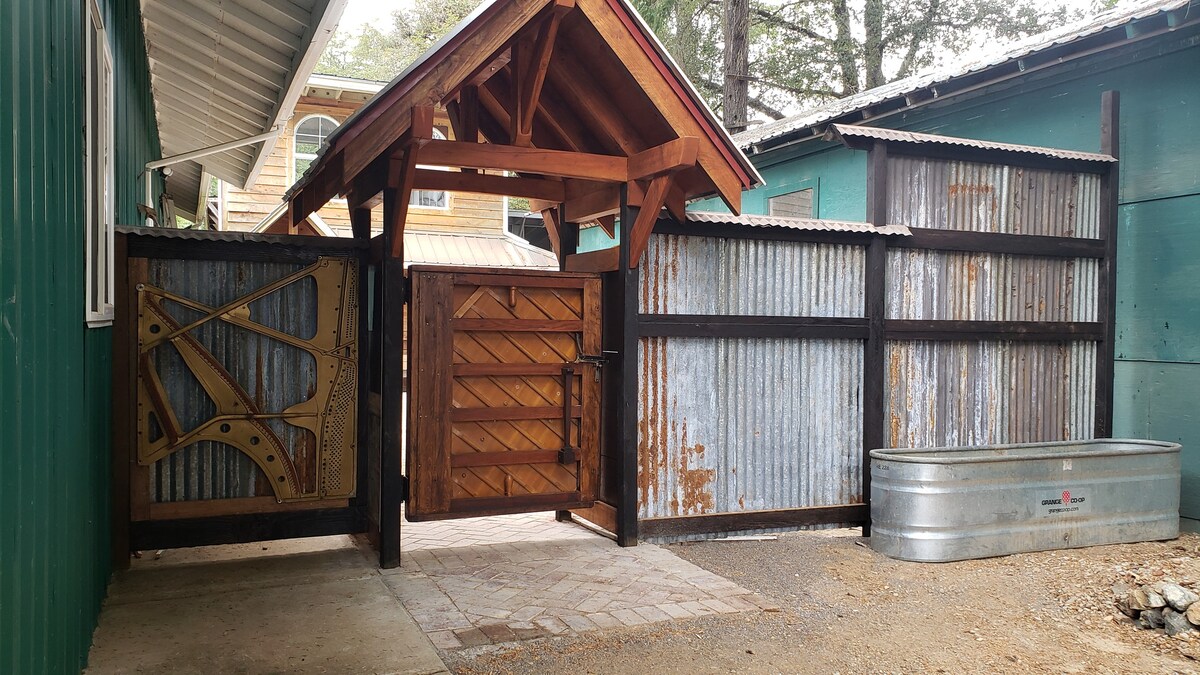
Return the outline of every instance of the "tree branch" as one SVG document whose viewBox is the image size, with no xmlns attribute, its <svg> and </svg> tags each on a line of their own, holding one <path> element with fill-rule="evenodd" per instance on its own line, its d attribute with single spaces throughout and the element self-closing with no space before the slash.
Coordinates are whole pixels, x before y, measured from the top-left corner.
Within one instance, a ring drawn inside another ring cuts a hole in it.
<svg viewBox="0 0 1200 675">
<path fill-rule="evenodd" d="M 751 13 L 757 18 L 770 25 L 788 30 L 824 44 L 833 44 L 832 40 L 810 29 L 795 23 L 776 14 L 756 7 Z"/>
</svg>

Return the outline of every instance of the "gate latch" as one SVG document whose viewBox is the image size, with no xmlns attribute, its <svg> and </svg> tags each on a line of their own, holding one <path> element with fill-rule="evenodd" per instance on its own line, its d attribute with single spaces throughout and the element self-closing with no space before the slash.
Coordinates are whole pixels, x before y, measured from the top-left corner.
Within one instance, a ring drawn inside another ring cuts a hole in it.
<svg viewBox="0 0 1200 675">
<path fill-rule="evenodd" d="M 578 450 L 571 444 L 572 414 L 573 397 L 572 384 L 576 370 L 569 366 L 562 369 L 563 406 L 562 411 L 562 431 L 563 445 L 558 454 L 559 463 L 568 465 L 578 462 Z"/>
<path fill-rule="evenodd" d="M 609 355 L 616 354 L 619 352 L 607 350 L 601 352 L 601 354 L 585 354 L 580 333 L 573 333 L 572 336 L 575 342 L 576 348 L 576 358 L 574 363 L 592 365 L 598 369 L 604 366 L 609 359 Z M 595 373 L 597 381 L 599 380 L 599 370 Z"/>
</svg>

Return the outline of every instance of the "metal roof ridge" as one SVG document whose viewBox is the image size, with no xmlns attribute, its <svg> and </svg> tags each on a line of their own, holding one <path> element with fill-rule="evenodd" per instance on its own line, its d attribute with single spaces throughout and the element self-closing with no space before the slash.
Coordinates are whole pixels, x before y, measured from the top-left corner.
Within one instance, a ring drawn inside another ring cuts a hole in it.
<svg viewBox="0 0 1200 675">
<path fill-rule="evenodd" d="M 743 225 L 753 227 L 772 227 L 801 230 L 864 233 L 874 233 L 901 236 L 911 236 L 911 231 L 907 226 L 899 224 L 889 224 L 877 227 L 869 222 L 755 214 L 734 215 L 729 213 L 698 211 L 687 211 L 687 221 L 692 222 L 725 225 Z"/>
<path fill-rule="evenodd" d="M 891 142 L 919 145 L 933 145 L 967 147 L 992 151 L 1037 155 L 1054 158 L 1105 163 L 1118 162 L 1117 158 L 1107 154 L 1028 145 L 1006 143 L 884 128 L 835 123 L 830 125 L 824 136 L 825 141 L 842 140 L 848 137 L 866 138 Z"/>
</svg>

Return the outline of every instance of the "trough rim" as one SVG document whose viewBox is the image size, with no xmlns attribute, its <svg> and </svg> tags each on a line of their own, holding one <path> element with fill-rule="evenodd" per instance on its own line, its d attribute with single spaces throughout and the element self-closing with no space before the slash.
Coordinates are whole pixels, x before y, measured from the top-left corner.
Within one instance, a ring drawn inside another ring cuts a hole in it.
<svg viewBox="0 0 1200 675">
<path fill-rule="evenodd" d="M 882 460 L 903 463 L 948 465 L 1037 460 L 1055 460 L 1091 457 L 1122 456 L 1148 454 L 1181 453 L 1181 443 L 1140 439 L 1107 438 L 1066 441 L 966 446 L 950 446 L 930 448 L 886 448 L 872 449 L 869 454 L 872 460 Z M 1041 456 L 1019 455 L 1006 455 L 979 457 L 963 457 L 941 456 L 955 452 L 989 450 L 1017 450 L 1047 447 L 1075 446 L 1078 445 L 1088 446 L 1107 445 L 1125 446 L 1105 449 L 1086 449 Z"/>
</svg>

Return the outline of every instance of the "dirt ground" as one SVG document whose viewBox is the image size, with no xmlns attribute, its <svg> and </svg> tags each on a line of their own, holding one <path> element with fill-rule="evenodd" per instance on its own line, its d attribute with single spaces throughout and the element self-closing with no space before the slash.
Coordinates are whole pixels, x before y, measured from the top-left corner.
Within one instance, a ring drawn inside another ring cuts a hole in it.
<svg viewBox="0 0 1200 675">
<path fill-rule="evenodd" d="M 1200 636 L 1168 638 L 1159 631 L 1141 631 L 1113 608 L 1112 584 L 1169 579 L 1194 588 L 1200 581 L 1200 535 L 1186 534 L 1171 542 L 1108 546 L 943 564 L 919 564 L 891 560 L 871 551 L 855 529 L 781 535 L 776 541 L 691 543 L 668 546 L 675 554 L 780 603 L 784 610 L 707 617 L 444 653 L 447 665 L 457 673 L 655 673 L 1044 672 L 1200 672 Z"/>
</svg>

